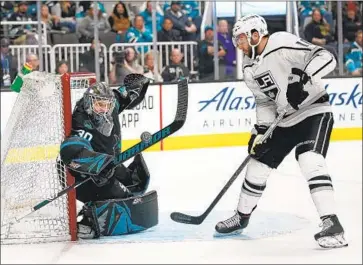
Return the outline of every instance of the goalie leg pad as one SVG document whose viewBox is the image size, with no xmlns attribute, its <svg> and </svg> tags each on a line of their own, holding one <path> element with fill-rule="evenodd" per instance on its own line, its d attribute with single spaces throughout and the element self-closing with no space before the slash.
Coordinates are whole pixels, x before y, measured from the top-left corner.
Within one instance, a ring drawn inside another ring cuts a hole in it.
<svg viewBox="0 0 363 265">
<path fill-rule="evenodd" d="M 158 208 L 157 191 L 151 191 L 141 196 L 136 196 L 125 199 L 117 199 L 101 201 L 90 202 L 85 205 L 87 215 L 92 217 L 92 226 L 96 232 L 99 231 L 99 235 L 104 236 L 114 236 L 130 234 L 140 232 L 157 225 L 158 223 Z"/>
</svg>

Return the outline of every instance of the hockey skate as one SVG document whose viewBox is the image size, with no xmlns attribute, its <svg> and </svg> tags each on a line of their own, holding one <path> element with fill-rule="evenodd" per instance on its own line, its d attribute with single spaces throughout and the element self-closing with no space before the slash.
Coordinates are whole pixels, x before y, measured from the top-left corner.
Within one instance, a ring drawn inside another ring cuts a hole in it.
<svg viewBox="0 0 363 265">
<path fill-rule="evenodd" d="M 322 226 L 322 231 L 318 233 L 314 236 L 315 239 L 322 248 L 337 248 L 344 247 L 348 246 L 348 244 L 344 237 L 344 231 L 336 215 L 331 215 L 329 216 L 328 216 L 321 221 L 323 221 L 321 225 L 319 226 Z"/>
<path fill-rule="evenodd" d="M 90 239 L 97 238 L 95 228 L 94 230 L 94 226 L 89 217 L 85 214 L 85 210 L 83 208 L 79 213 L 77 217 L 78 221 L 79 219 L 81 220 L 77 222 L 77 237 L 80 239 Z"/>
<path fill-rule="evenodd" d="M 81 239 L 91 239 L 95 238 L 95 232 L 92 228 L 92 227 L 87 224 L 81 223 L 83 222 L 78 222 L 77 225 L 77 237 Z"/>
<path fill-rule="evenodd" d="M 247 227 L 250 218 L 250 214 L 246 215 L 236 211 L 235 215 L 228 219 L 224 221 L 219 222 L 215 227 L 216 232 L 215 236 L 226 236 L 240 234 L 243 230 L 243 229 Z"/>
</svg>

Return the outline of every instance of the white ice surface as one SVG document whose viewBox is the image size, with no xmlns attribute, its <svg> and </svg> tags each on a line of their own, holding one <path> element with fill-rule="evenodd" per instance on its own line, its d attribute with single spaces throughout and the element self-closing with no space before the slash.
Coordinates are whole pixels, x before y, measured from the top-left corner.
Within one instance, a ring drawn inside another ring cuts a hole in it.
<svg viewBox="0 0 363 265">
<path fill-rule="evenodd" d="M 246 155 L 246 147 L 238 147 L 219 149 L 206 149 L 166 152 L 145 152 L 145 158 L 153 178 L 149 188 L 158 190 L 160 214 L 160 222 L 157 227 L 146 232 L 129 236 L 87 241 L 24 245 L 1 245 L 1 263 L 116 263 L 120 264 L 127 263 L 225 263 L 334 263 L 362 263 L 362 141 L 331 143 L 327 161 L 334 186 L 337 211 L 340 220 L 346 231 L 346 237 L 349 243 L 347 248 L 328 250 L 319 249 L 312 236 L 319 231 L 319 219 L 310 195 L 306 181 L 302 176 L 293 155 L 288 156 L 278 170 L 275 171 L 268 181 L 267 187 L 252 218 L 248 228 L 243 236 L 222 239 L 213 237 L 215 223 L 232 215 L 237 203 L 244 172 L 240 176 L 203 224 L 199 226 L 189 226 L 172 222 L 168 217 L 171 211 L 179 211 L 188 213 L 199 214 L 207 207 L 237 168 Z"/>
</svg>

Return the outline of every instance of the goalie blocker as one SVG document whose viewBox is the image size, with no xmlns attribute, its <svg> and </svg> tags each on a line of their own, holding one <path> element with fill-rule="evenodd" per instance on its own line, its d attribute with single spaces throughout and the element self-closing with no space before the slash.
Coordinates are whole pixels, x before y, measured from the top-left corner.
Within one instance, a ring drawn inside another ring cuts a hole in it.
<svg viewBox="0 0 363 265">
<path fill-rule="evenodd" d="M 135 233 L 143 231 L 157 225 L 158 223 L 158 208 L 157 191 L 151 191 L 145 194 L 124 199 L 116 199 L 90 202 L 85 204 L 81 212 L 83 215 L 83 219 L 78 225 L 78 237 L 85 239 L 98 238 L 101 236 L 116 236 Z"/>
</svg>

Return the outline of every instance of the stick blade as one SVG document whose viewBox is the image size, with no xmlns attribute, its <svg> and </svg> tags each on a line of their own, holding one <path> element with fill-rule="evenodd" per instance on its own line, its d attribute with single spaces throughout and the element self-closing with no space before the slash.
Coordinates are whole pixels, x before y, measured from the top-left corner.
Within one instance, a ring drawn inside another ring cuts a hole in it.
<svg viewBox="0 0 363 265">
<path fill-rule="evenodd" d="M 170 216 L 173 221 L 186 224 L 191 224 L 198 225 L 202 223 L 203 219 L 200 217 L 196 216 L 192 216 L 177 212 L 172 212 Z"/>
</svg>

